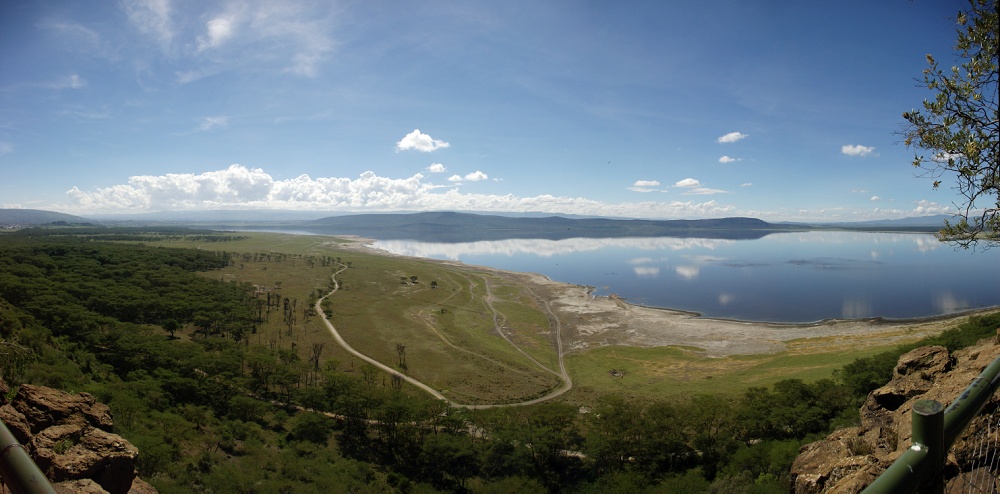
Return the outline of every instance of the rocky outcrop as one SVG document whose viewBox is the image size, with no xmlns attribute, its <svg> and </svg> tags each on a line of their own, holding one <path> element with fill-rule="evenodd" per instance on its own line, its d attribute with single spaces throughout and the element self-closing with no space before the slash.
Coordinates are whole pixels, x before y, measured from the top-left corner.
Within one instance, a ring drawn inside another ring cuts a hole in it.
<svg viewBox="0 0 1000 494">
<path fill-rule="evenodd" d="M 58 493 L 156 493 L 155 489 L 137 477 L 135 467 L 139 452 L 135 447 L 123 438 L 113 433 L 113 423 L 110 409 L 87 393 L 71 394 L 45 387 L 26 384 L 21 386 L 9 401 L 10 389 L 0 380 L 0 417 L 52 483 Z"/>
<path fill-rule="evenodd" d="M 932 399 L 947 405 L 964 391 L 972 382 L 1000 353 L 996 337 L 951 354 L 944 347 L 932 346 L 918 348 L 901 356 L 894 370 L 891 382 L 869 394 L 860 411 L 861 426 L 836 431 L 825 439 L 804 446 L 792 467 L 792 492 L 805 494 L 824 493 L 857 493 L 869 484 L 910 447 L 912 406 L 917 400 Z M 981 444 L 997 444 L 996 417 L 992 415 L 1000 403 L 996 393 L 982 412 L 970 425 L 949 452 L 945 473 L 949 489 L 958 488 L 963 492 L 971 488 L 971 492 L 995 492 L 996 472 L 983 472 L 977 465 L 989 464 L 987 456 L 996 454 L 992 447 L 982 449 Z"/>
</svg>

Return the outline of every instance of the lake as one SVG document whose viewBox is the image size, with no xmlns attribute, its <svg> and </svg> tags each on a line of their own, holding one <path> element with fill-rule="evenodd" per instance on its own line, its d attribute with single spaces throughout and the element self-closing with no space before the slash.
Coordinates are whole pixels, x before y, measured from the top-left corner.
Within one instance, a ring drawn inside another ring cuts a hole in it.
<svg viewBox="0 0 1000 494">
<path fill-rule="evenodd" d="M 577 238 L 562 240 L 518 239 L 457 243 L 441 243 L 394 240 L 375 241 L 373 247 L 401 255 L 450 260 L 508 270 L 539 273 L 558 281 L 595 287 L 595 295 L 617 294 L 631 303 L 696 312 L 714 318 L 792 323 L 824 320 L 880 317 L 902 319 L 927 317 L 1000 305 L 1000 250 L 958 250 L 928 234 L 810 231 L 772 234 L 753 240 L 663 237 L 645 238 Z"/>
</svg>

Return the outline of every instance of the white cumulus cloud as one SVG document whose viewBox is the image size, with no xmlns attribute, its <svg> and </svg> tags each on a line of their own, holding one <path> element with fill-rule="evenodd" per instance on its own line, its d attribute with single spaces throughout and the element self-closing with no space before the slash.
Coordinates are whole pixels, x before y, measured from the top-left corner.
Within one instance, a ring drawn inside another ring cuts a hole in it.
<svg viewBox="0 0 1000 494">
<path fill-rule="evenodd" d="M 479 181 L 488 180 L 488 175 L 482 172 L 477 170 L 477 171 L 465 175 L 464 177 L 460 175 L 456 174 L 447 179 L 452 182 L 473 181 L 471 182 Z"/>
<path fill-rule="evenodd" d="M 657 187 L 658 187 L 662 184 L 656 180 L 636 180 L 631 187 L 627 187 L 627 190 L 644 193 L 658 191 Z"/>
<path fill-rule="evenodd" d="M 434 173 L 442 173 L 448 170 L 443 164 L 439 163 L 434 163 L 425 168 L 427 172 Z"/>
<path fill-rule="evenodd" d="M 717 142 L 722 143 L 732 143 L 744 139 L 749 136 L 740 132 L 731 132 L 717 138 Z"/>
<path fill-rule="evenodd" d="M 727 191 L 703 187 L 699 180 L 691 178 L 686 178 L 675 183 L 674 187 L 677 188 L 684 189 L 684 195 L 710 195 L 714 194 L 727 193 Z"/>
<path fill-rule="evenodd" d="M 355 178 L 301 176 L 277 181 L 262 169 L 235 164 L 225 169 L 198 173 L 132 176 L 126 183 L 88 190 L 73 187 L 66 193 L 69 204 L 53 205 L 53 209 L 77 213 L 134 212 L 165 210 L 236 209 L 264 209 L 368 212 L 411 210 L 458 210 L 492 212 L 514 212 L 537 211 L 552 213 L 643 218 L 700 218 L 730 216 L 741 213 L 732 206 L 710 201 L 649 201 L 608 203 L 586 198 L 547 195 L 529 196 L 465 193 L 454 187 L 441 187 L 425 180 L 421 172 L 406 178 L 383 177 L 368 171 Z M 456 175 L 460 181 L 466 178 Z"/>
<path fill-rule="evenodd" d="M 398 151 L 414 149 L 423 152 L 430 152 L 438 149 L 450 147 L 449 143 L 442 140 L 436 140 L 427 134 L 423 134 L 418 128 L 410 133 L 395 144 Z"/>
<path fill-rule="evenodd" d="M 845 145 L 841 147 L 841 152 L 846 155 L 853 156 L 867 156 L 873 153 L 875 149 L 874 147 L 859 145 Z"/>
<path fill-rule="evenodd" d="M 875 202 L 879 201 L 881 200 L 880 196 L 877 195 L 873 195 L 870 199 L 870 201 Z"/>
<path fill-rule="evenodd" d="M 234 19 L 228 16 L 220 16 L 209 20 L 206 24 L 206 35 L 198 37 L 198 51 L 202 51 L 208 49 L 218 47 L 231 38 L 232 38 L 235 32 L 235 24 Z"/>
<path fill-rule="evenodd" d="M 912 212 L 917 215 L 951 214 L 954 214 L 955 211 L 953 207 L 942 205 L 934 201 L 920 200 L 915 203 L 916 205 Z"/>
<path fill-rule="evenodd" d="M 931 157 L 931 160 L 938 163 L 946 163 L 952 160 L 957 160 L 963 157 L 963 153 L 951 153 L 939 152 Z"/>
<path fill-rule="evenodd" d="M 740 160 L 737 158 L 733 158 L 726 155 L 720 157 L 718 161 L 721 163 L 730 163 L 735 162 Z"/>
</svg>

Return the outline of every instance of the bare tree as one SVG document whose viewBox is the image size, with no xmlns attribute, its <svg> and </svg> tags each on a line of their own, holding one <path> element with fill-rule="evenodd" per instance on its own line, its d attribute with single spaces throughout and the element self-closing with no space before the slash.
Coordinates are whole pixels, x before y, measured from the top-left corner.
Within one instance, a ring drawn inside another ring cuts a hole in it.
<svg viewBox="0 0 1000 494">
<path fill-rule="evenodd" d="M 400 343 L 395 344 L 395 349 L 399 359 L 399 367 L 405 369 L 406 367 L 405 352 L 406 354 L 406 346 Z"/>
</svg>

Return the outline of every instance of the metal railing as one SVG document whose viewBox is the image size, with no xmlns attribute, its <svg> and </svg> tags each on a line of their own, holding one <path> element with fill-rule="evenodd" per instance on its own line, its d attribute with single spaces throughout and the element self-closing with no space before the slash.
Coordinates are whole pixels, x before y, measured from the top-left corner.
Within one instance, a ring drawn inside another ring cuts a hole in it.
<svg viewBox="0 0 1000 494">
<path fill-rule="evenodd" d="M 945 409 L 941 403 L 933 400 L 918 400 L 912 407 L 912 438 L 910 448 L 861 493 L 863 494 L 929 493 L 938 494 L 944 492 L 943 471 L 947 452 L 957 439 L 990 399 L 1000 383 L 1000 357 L 998 357 Z"/>
<path fill-rule="evenodd" d="M 5 487 L 15 494 L 55 494 L 55 490 L 46 477 L 4 423 L 0 420 L 0 477 Z"/>
</svg>

